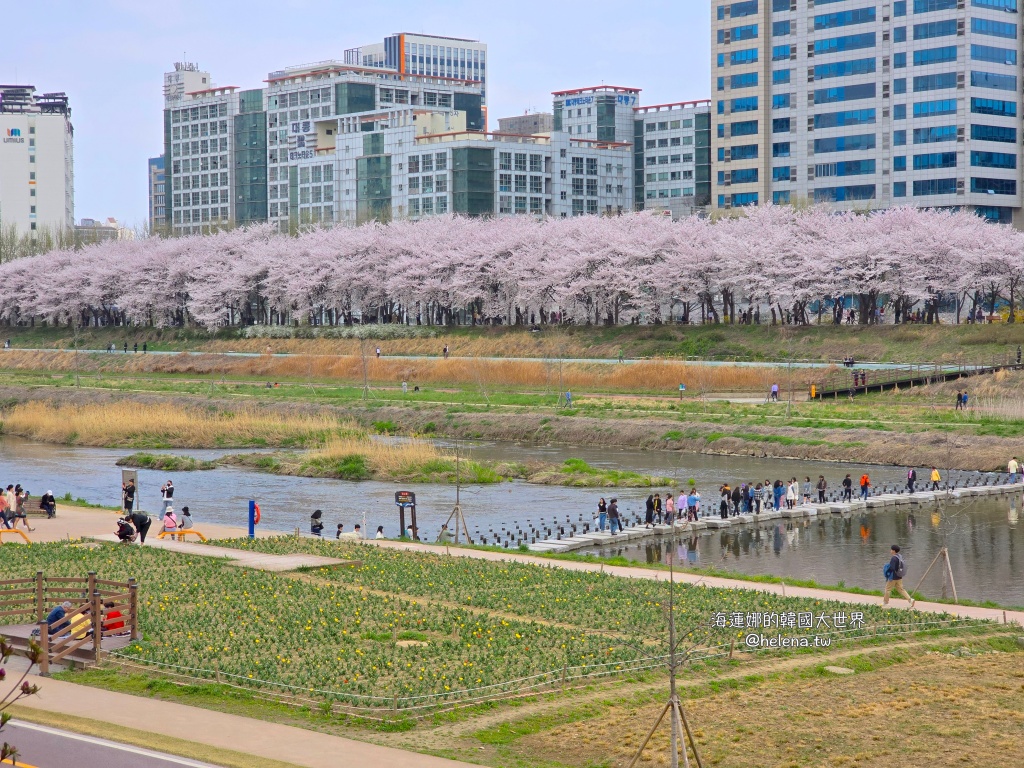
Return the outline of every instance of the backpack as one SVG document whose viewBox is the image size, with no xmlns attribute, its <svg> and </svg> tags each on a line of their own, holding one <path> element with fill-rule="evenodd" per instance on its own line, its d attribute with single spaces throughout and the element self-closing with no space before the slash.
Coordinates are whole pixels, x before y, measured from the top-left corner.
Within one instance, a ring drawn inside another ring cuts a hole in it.
<svg viewBox="0 0 1024 768">
<path fill-rule="evenodd" d="M 898 560 L 898 565 L 894 574 L 893 575 L 893 579 L 903 579 L 905 575 L 906 570 L 905 562 L 901 554 L 897 554 L 896 556 Z"/>
</svg>

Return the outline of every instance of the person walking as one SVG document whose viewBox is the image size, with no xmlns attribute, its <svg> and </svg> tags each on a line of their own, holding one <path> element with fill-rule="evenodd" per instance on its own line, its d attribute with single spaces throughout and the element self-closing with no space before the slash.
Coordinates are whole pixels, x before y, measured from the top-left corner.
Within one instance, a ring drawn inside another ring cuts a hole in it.
<svg viewBox="0 0 1024 768">
<path fill-rule="evenodd" d="M 607 505 L 605 500 L 602 496 L 599 501 L 597 506 L 598 510 L 599 530 L 603 533 L 607 519 Z"/>
<path fill-rule="evenodd" d="M 969 397 L 968 392 L 964 389 L 962 396 L 962 410 L 967 411 L 969 402 Z"/>
<path fill-rule="evenodd" d="M 664 520 L 663 515 L 663 508 L 660 494 L 656 493 L 654 496 L 654 512 L 657 523 L 659 525 L 663 524 Z"/>
<path fill-rule="evenodd" d="M 648 495 L 645 505 L 645 528 L 653 528 L 655 504 L 654 503 L 653 495 Z"/>
<path fill-rule="evenodd" d="M 449 357 L 449 347 L 446 343 L 443 348 L 443 359 L 447 360 Z"/>
<path fill-rule="evenodd" d="M 728 516 L 728 512 L 731 493 L 731 489 L 727 483 L 720 488 L 720 517 L 725 520 Z"/>
<path fill-rule="evenodd" d="M 796 478 L 792 478 L 788 485 L 786 487 L 785 494 L 786 506 L 790 509 L 794 508 L 798 499 L 798 488 Z"/>
<path fill-rule="evenodd" d="M 781 509 L 786 492 L 781 480 L 776 480 L 773 485 L 773 499 L 775 512 Z"/>
<path fill-rule="evenodd" d="M 137 354 L 138 352 L 138 344 L 136 341 L 133 346 L 133 354 Z"/>
<path fill-rule="evenodd" d="M 1009 483 L 1012 485 L 1017 483 L 1017 475 L 1020 470 L 1020 462 L 1014 455 L 1008 463 Z"/>
<path fill-rule="evenodd" d="M 664 503 L 666 521 L 670 524 L 675 524 L 676 516 L 676 507 L 672 492 L 670 490 L 666 495 Z"/>
<path fill-rule="evenodd" d="M 142 346 L 143 352 L 145 354 L 147 353 L 148 349 L 148 343 L 144 342 Z"/>
<path fill-rule="evenodd" d="M 860 479 L 860 499 L 865 500 L 869 498 L 869 490 L 871 485 L 869 476 L 866 472 Z"/>
<path fill-rule="evenodd" d="M 609 504 L 608 511 L 610 522 L 611 535 L 616 535 L 616 527 L 620 533 L 623 529 L 618 507 L 617 498 L 612 498 Z"/>
<path fill-rule="evenodd" d="M 565 393 L 565 399 L 566 407 L 571 409 L 573 407 L 572 400 L 572 393 L 568 389 Z"/>
<path fill-rule="evenodd" d="M 778 384 L 771 384 L 770 398 L 771 402 L 778 402 L 779 388 Z"/>
<path fill-rule="evenodd" d="M 732 504 L 732 516 L 738 515 L 740 510 L 740 505 L 742 498 L 742 494 L 740 486 L 738 485 L 732 489 L 730 496 Z"/>
<path fill-rule="evenodd" d="M 697 505 L 698 496 L 696 486 L 690 488 L 690 490 L 686 498 L 687 518 L 688 521 L 696 521 L 698 518 Z"/>
<path fill-rule="evenodd" d="M 375 351 L 376 351 L 376 357 L 379 359 L 381 355 L 381 348 L 378 346 Z"/>
<path fill-rule="evenodd" d="M 956 400 L 955 411 L 962 410 L 963 402 L 963 394 L 961 390 L 957 390 L 956 396 Z"/>
<path fill-rule="evenodd" d="M 12 529 L 11 519 L 13 519 L 13 515 L 8 508 L 8 503 L 4 494 L 0 494 L 0 521 L 6 529 Z"/>
<path fill-rule="evenodd" d="M 128 345 L 126 341 L 123 346 L 123 351 L 126 355 L 128 352 Z"/>
<path fill-rule="evenodd" d="M 802 495 L 804 504 L 810 503 L 811 499 L 812 484 L 809 476 L 805 476 L 805 480 L 802 487 Z"/>
<path fill-rule="evenodd" d="M 816 489 L 818 493 L 818 503 L 825 503 L 826 499 L 826 494 L 828 485 L 823 475 L 819 475 L 819 479 L 816 486 Z"/>
<path fill-rule="evenodd" d="M 915 491 L 915 486 L 917 477 L 916 473 L 916 469 L 912 468 L 907 472 L 907 487 L 909 494 L 913 494 Z"/>
<path fill-rule="evenodd" d="M 843 502 L 852 502 L 852 479 L 850 474 L 846 474 L 846 475 L 842 482 L 843 494 Z"/>
<path fill-rule="evenodd" d="M 932 485 L 931 490 L 934 491 L 938 491 L 941 478 L 940 472 L 934 466 L 931 468 L 930 479 Z"/>
<path fill-rule="evenodd" d="M 889 561 L 883 569 L 886 580 L 883 598 L 883 607 L 888 605 L 891 591 L 895 591 L 907 600 L 910 608 L 914 607 L 915 601 L 905 589 L 902 582 L 906 572 L 906 567 L 904 559 L 900 553 L 902 548 L 894 543 L 891 547 L 891 556 Z"/>
</svg>

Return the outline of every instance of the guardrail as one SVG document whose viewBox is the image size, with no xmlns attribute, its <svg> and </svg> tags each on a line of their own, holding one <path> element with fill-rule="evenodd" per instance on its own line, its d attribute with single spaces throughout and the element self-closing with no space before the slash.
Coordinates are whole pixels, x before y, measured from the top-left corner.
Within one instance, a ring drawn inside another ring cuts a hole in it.
<svg viewBox="0 0 1024 768">
<path fill-rule="evenodd" d="M 950 363 L 908 364 L 904 366 L 884 369 L 859 369 L 855 363 L 837 368 L 815 383 L 815 398 L 820 399 L 831 396 L 836 398 L 841 394 L 851 395 L 894 388 L 905 385 L 910 387 L 995 372 L 1000 370 L 1022 368 L 1016 357 L 1009 354 L 978 363 Z"/>
</svg>

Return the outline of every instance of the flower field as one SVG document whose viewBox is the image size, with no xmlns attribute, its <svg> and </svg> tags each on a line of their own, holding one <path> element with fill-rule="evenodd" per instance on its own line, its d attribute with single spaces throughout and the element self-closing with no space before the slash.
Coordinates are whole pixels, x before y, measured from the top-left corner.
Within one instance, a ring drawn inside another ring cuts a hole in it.
<svg viewBox="0 0 1024 768">
<path fill-rule="evenodd" d="M 230 567 L 217 560 L 145 548 L 107 546 L 84 548 L 64 543 L 3 548 L 0 578 L 30 577 L 40 568 L 49 576 L 81 576 L 92 570 L 105 579 L 139 579 L 141 640 L 122 652 L 127 660 L 189 677 L 263 688 L 360 710 L 423 709 L 453 702 L 465 702 L 593 676 L 657 668 L 664 653 L 666 584 L 522 565 L 407 553 L 361 545 L 282 538 L 219 543 L 277 553 L 304 551 L 360 559 L 363 566 L 287 575 Z M 709 655 L 738 635 L 735 627 L 712 625 L 711 614 L 754 612 L 835 612 L 844 606 L 738 591 L 677 587 L 681 625 Z M 864 608 L 864 625 L 844 634 L 902 633 L 934 628 L 935 616 Z"/>
</svg>

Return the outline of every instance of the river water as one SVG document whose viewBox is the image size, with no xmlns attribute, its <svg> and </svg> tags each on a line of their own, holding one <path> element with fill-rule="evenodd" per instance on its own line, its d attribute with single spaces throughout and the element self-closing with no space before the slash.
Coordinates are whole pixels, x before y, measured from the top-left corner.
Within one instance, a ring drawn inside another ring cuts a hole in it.
<svg viewBox="0 0 1024 768">
<path fill-rule="evenodd" d="M 670 547 L 680 562 L 835 583 L 877 588 L 881 583 L 881 569 L 891 542 L 906 546 L 910 571 L 906 581 L 913 587 L 943 541 L 947 541 L 959 596 L 1024 605 L 1024 556 L 1024 533 L 1008 503 L 985 502 L 956 509 L 935 522 L 928 513 L 892 512 L 731 529 L 666 542 L 628 545 L 594 552 L 645 561 L 665 560 Z M 368 481 L 359 482 L 271 475 L 226 466 L 215 470 L 180 473 L 139 469 L 140 504 L 152 513 L 160 509 L 159 488 L 166 479 L 174 479 L 176 510 L 187 503 L 196 521 L 245 526 L 249 498 L 260 502 L 264 528 L 284 531 L 307 530 L 311 510 L 323 508 L 327 534 L 341 521 L 349 531 L 358 522 L 371 532 L 383 524 L 386 535 L 397 536 L 399 527 L 394 495 L 397 490 L 415 491 L 421 537 L 433 539 L 456 503 L 456 490 L 451 486 Z M 714 496 L 721 483 L 824 475 L 835 489 L 847 472 L 856 480 L 866 470 L 877 488 L 903 486 L 905 468 L 624 449 L 477 442 L 460 444 L 462 452 L 473 459 L 558 462 L 578 457 L 597 467 L 629 470 L 672 478 L 683 488 L 691 477 L 706 495 Z M 590 523 L 598 498 L 618 496 L 622 510 L 638 514 L 649 491 L 644 489 L 578 489 L 512 482 L 493 485 L 463 487 L 459 497 L 472 534 L 502 539 L 502 528 L 551 527 L 554 522 Z M 131 450 L 48 445 L 0 435 L 0 483 L 20 483 L 37 496 L 47 490 L 117 507 L 120 501 L 120 469 L 114 463 Z M 225 454 L 225 450 L 162 451 L 211 460 Z M 923 590 L 938 595 L 943 582 L 932 573 Z"/>
</svg>

